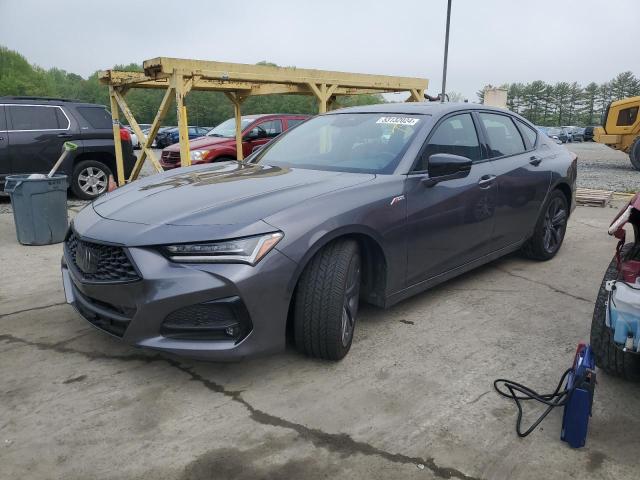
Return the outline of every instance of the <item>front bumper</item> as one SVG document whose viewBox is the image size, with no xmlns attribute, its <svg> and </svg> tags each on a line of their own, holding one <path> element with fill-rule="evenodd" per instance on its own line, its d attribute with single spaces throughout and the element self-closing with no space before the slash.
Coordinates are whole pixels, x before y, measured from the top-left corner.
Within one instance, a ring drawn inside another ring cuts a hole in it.
<svg viewBox="0 0 640 480">
<path fill-rule="evenodd" d="M 252 356 L 280 351 L 285 347 L 287 317 L 291 295 L 290 282 L 296 267 L 295 263 L 275 248 L 255 267 L 241 264 L 178 264 L 170 261 L 154 248 L 127 248 L 130 257 L 142 276 L 141 280 L 125 283 L 90 283 L 82 280 L 75 266 L 62 259 L 62 276 L 66 299 L 92 325 L 131 345 L 150 348 L 191 357 L 212 360 L 236 360 Z M 238 342 L 231 339 L 215 340 L 186 339 L 163 336 L 163 323 L 170 314 L 182 308 L 220 300 L 225 301 L 235 298 L 250 318 L 250 332 Z"/>
</svg>

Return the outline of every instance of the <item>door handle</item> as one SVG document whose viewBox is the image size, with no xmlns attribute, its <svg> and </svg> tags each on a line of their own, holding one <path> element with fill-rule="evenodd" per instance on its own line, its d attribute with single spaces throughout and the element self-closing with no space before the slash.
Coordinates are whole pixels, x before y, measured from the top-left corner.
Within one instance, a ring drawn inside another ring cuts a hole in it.
<svg viewBox="0 0 640 480">
<path fill-rule="evenodd" d="M 479 179 L 478 184 L 480 188 L 485 188 L 485 189 L 490 187 L 494 184 L 496 177 L 495 175 L 490 175 L 488 174 L 483 176 Z"/>
<path fill-rule="evenodd" d="M 535 156 L 531 156 L 530 159 L 529 163 L 534 166 L 538 166 L 541 163 L 542 159 Z"/>
<path fill-rule="evenodd" d="M 61 133 L 56 136 L 59 138 L 71 138 L 72 136 L 71 134 Z"/>
</svg>

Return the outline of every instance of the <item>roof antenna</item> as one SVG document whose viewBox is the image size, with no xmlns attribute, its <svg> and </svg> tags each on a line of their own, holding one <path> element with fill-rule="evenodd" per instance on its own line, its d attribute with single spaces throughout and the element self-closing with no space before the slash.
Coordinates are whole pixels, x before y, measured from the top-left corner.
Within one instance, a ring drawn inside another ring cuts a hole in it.
<svg viewBox="0 0 640 480">
<path fill-rule="evenodd" d="M 444 103 L 445 101 L 446 83 L 447 67 L 448 55 L 449 33 L 450 22 L 451 8 L 451 4 L 452 0 L 448 0 L 447 12 L 446 27 L 445 41 L 444 58 L 443 67 L 442 90 L 440 96 L 440 101 Z"/>
</svg>

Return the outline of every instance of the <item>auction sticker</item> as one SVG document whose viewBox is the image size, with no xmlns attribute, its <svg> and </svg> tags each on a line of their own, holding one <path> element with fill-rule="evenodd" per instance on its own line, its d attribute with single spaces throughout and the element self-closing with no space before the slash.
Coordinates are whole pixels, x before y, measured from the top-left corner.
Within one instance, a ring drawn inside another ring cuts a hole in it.
<svg viewBox="0 0 640 480">
<path fill-rule="evenodd" d="M 405 117 L 380 117 L 375 123 L 382 124 L 403 125 L 407 125 L 411 126 L 416 124 L 420 120 L 419 118 Z"/>
</svg>

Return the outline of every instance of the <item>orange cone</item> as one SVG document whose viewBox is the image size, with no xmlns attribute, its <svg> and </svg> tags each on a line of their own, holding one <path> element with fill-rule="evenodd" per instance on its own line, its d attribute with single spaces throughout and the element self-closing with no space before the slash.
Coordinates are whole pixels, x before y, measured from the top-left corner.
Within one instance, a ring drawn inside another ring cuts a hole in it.
<svg viewBox="0 0 640 480">
<path fill-rule="evenodd" d="M 109 175 L 108 180 L 108 186 L 107 191 L 110 192 L 114 190 L 118 187 L 114 179 L 113 175 Z"/>
</svg>

